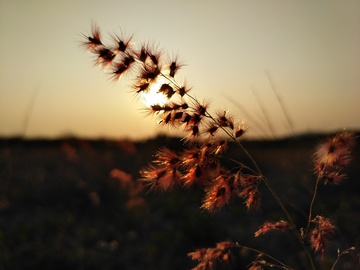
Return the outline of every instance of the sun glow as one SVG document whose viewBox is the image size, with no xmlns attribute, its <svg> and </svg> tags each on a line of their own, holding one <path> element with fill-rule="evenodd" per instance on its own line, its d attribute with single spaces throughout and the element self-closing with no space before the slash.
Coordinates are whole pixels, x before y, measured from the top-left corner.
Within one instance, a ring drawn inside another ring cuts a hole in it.
<svg viewBox="0 0 360 270">
<path fill-rule="evenodd" d="M 148 107 L 150 107 L 154 105 L 161 105 L 161 106 L 167 103 L 169 100 L 166 96 L 166 95 L 160 92 L 159 91 L 159 90 L 161 86 L 165 81 L 163 79 L 159 79 L 153 84 L 152 84 L 149 90 L 149 91 L 141 93 L 141 98 Z"/>
</svg>

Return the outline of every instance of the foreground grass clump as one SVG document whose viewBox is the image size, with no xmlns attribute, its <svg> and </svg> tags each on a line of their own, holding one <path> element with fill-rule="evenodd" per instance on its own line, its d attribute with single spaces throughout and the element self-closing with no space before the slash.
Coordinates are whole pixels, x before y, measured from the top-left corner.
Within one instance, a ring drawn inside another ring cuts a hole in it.
<svg viewBox="0 0 360 270">
<path fill-rule="evenodd" d="M 148 115 L 158 117 L 160 125 L 167 126 L 184 133 L 185 148 L 177 152 L 163 146 L 156 152 L 154 162 L 140 170 L 141 179 L 153 191 L 168 191 L 180 186 L 188 190 L 194 186 L 202 188 L 204 192 L 200 208 L 212 214 L 220 210 L 232 202 L 238 200 L 242 201 L 248 211 L 259 209 L 262 201 L 260 189 L 265 189 L 276 203 L 279 213 L 270 220 L 265 220 L 253 234 L 256 238 L 277 231 L 282 231 L 278 238 L 297 243 L 292 248 L 292 254 L 298 254 L 301 268 L 312 269 L 327 267 L 334 269 L 342 255 L 357 252 L 354 246 L 339 250 L 336 258 L 330 265 L 325 257 L 328 240 L 336 234 L 335 222 L 323 213 L 316 213 L 314 207 L 321 183 L 328 185 L 340 185 L 347 177 L 345 171 L 352 159 L 351 154 L 356 138 L 355 133 L 346 131 L 341 132 L 321 143 L 314 153 L 313 164 L 315 177 L 312 194 L 307 207 L 300 209 L 303 216 L 299 217 L 291 201 L 285 201 L 282 194 L 274 187 L 274 181 L 267 177 L 254 157 L 239 139 L 248 131 L 246 126 L 226 110 L 218 110 L 211 112 L 209 103 L 195 98 L 188 86 L 176 80 L 177 74 L 184 65 L 176 58 L 164 57 L 164 51 L 145 43 L 137 47 L 132 46 L 131 38 L 124 38 L 117 35 L 113 36 L 113 45 L 108 46 L 103 43 L 101 33 L 98 27 L 94 24 L 91 35 L 85 36 L 84 46 L 96 56 L 96 62 L 116 80 L 129 72 L 134 75 L 133 93 L 145 101 Z M 294 262 L 280 255 L 274 256 L 262 247 L 258 248 L 242 244 L 236 240 L 232 240 L 218 242 L 215 247 L 198 249 L 187 254 L 197 263 L 195 269 L 212 269 L 220 265 L 234 265 L 234 250 L 253 253 L 253 259 L 246 265 L 250 269 L 275 268 L 295 269 Z M 237 148 L 245 159 L 235 159 L 225 155 L 231 141 L 231 147 Z"/>
</svg>

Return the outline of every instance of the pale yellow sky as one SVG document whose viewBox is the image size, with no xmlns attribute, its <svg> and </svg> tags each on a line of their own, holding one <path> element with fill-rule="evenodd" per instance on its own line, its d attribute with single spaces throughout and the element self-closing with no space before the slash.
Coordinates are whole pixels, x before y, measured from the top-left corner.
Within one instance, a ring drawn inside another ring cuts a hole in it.
<svg viewBox="0 0 360 270">
<path fill-rule="evenodd" d="M 296 132 L 325 131 L 343 128 L 360 128 L 360 75 L 360 1 L 288 1 L 282 0 L 250 1 L 86 1 L 2 0 L 0 5 L 0 136 L 23 135 L 30 137 L 50 137 L 66 135 L 119 138 L 123 137 L 144 138 L 166 131 L 158 127 L 154 119 L 144 117 L 140 105 L 129 92 L 129 81 L 124 80 L 115 84 L 98 68 L 93 66 L 92 56 L 80 47 L 81 33 L 89 33 L 92 21 L 96 22 L 102 30 L 105 38 L 109 33 L 120 33 L 120 28 L 139 42 L 157 42 L 170 54 L 178 54 L 187 64 L 179 75 L 193 87 L 192 94 L 201 99 L 211 99 L 213 111 L 230 109 L 232 113 L 251 127 L 249 134 L 256 136 L 267 136 L 233 103 L 239 103 L 255 118 L 263 118 L 259 101 L 273 123 L 275 135 L 288 134 L 284 117 L 266 74 L 271 76 L 293 123 Z"/>
</svg>

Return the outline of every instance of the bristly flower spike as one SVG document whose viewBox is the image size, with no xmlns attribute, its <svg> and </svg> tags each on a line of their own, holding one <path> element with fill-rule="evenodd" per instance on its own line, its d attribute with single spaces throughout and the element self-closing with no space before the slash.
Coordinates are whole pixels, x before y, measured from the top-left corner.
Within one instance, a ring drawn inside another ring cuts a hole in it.
<svg viewBox="0 0 360 270">
<path fill-rule="evenodd" d="M 224 112 L 218 112 L 217 115 L 217 122 L 220 127 L 229 127 L 230 129 L 234 129 L 234 124 L 233 117 L 229 115 L 230 114 L 226 111 L 222 111 Z"/>
<path fill-rule="evenodd" d="M 290 229 L 290 225 L 287 221 L 281 220 L 277 222 L 266 222 L 254 233 L 255 237 L 257 237 L 268 232 L 272 230 L 278 230 L 285 231 L 289 229 Z"/>
<path fill-rule="evenodd" d="M 155 82 L 155 81 L 161 73 L 161 68 L 158 66 L 149 67 L 145 66 L 146 67 L 142 67 L 142 68 L 139 75 L 139 79 L 144 80 L 150 83 Z"/>
<path fill-rule="evenodd" d="M 116 43 L 116 51 L 119 52 L 123 52 L 123 53 L 127 51 L 127 49 L 131 46 L 131 42 L 132 36 L 128 37 L 130 38 L 126 38 L 126 39 L 121 37 L 116 34 L 115 33 L 112 37 L 113 39 Z"/>
<path fill-rule="evenodd" d="M 197 114 L 201 116 L 205 116 L 210 104 L 210 102 L 204 101 L 201 103 L 197 103 L 195 106 L 195 110 Z"/>
<path fill-rule="evenodd" d="M 244 126 L 244 124 L 242 123 L 240 124 L 239 124 L 235 130 L 235 138 L 238 138 L 244 135 L 248 130 L 248 128 Z"/>
<path fill-rule="evenodd" d="M 84 35 L 87 39 L 87 41 L 82 43 L 84 44 L 83 45 L 87 47 L 87 49 L 93 52 L 97 50 L 98 47 L 103 45 L 101 41 L 101 33 L 98 26 L 94 23 L 93 22 L 91 32 L 91 36 L 88 36 Z"/>
<path fill-rule="evenodd" d="M 326 180 L 327 177 L 334 178 L 334 183 L 338 183 L 345 177 L 340 172 L 342 168 L 348 165 L 351 159 L 350 152 L 351 154 L 351 148 L 355 142 L 355 137 L 353 133 L 349 132 L 343 132 L 323 143 L 318 146 L 314 156 L 315 166 L 315 171 L 319 177 L 323 177 L 325 179 L 325 183 L 332 182 Z M 340 178 L 336 177 L 340 175 L 342 176 Z"/>
<path fill-rule="evenodd" d="M 165 83 L 164 85 L 163 83 L 158 91 L 160 93 L 162 93 L 167 96 L 168 99 L 172 99 L 170 98 L 176 93 L 170 85 Z"/>
<path fill-rule="evenodd" d="M 210 123 L 204 132 L 206 134 L 208 134 L 213 137 L 213 135 L 214 137 L 219 128 L 216 124 Z"/>
<path fill-rule="evenodd" d="M 143 44 L 139 50 L 135 50 L 134 53 L 138 60 L 143 63 L 145 68 L 148 67 L 155 67 L 161 64 L 161 57 L 163 53 L 158 47 L 160 46 L 152 44 L 147 43 L 149 44 Z"/>
<path fill-rule="evenodd" d="M 179 156 L 173 151 L 165 147 L 158 150 L 158 151 L 156 155 L 156 159 L 154 162 L 158 164 L 166 167 L 170 169 L 173 169 L 178 167 L 181 161 Z"/>
<path fill-rule="evenodd" d="M 164 166 L 154 166 L 152 165 L 140 171 L 141 176 L 143 177 L 139 180 L 141 180 L 148 183 L 150 186 L 150 190 L 155 190 L 160 189 L 161 191 L 165 191 L 172 188 L 178 183 L 179 183 L 181 178 L 181 174 L 179 172 L 176 168 L 168 168 Z"/>
<path fill-rule="evenodd" d="M 311 245 L 313 248 L 315 253 L 316 252 L 320 252 L 321 253 L 321 257 L 323 260 L 324 256 L 327 239 L 335 233 L 335 227 L 328 218 L 326 218 L 322 216 L 317 216 L 311 221 L 315 224 L 315 228 L 311 231 L 310 240 Z"/>
<path fill-rule="evenodd" d="M 118 80 L 121 76 L 131 68 L 135 62 L 135 60 L 130 54 L 129 56 L 125 56 L 118 62 L 113 63 L 112 74 L 113 74 L 113 78 L 114 80 Z"/>
<path fill-rule="evenodd" d="M 144 45 L 142 45 L 140 49 L 134 52 L 135 55 L 137 59 L 143 63 L 145 63 L 148 56 L 146 46 Z"/>
<path fill-rule="evenodd" d="M 183 67 L 184 65 L 180 60 L 179 62 L 178 55 L 177 55 L 172 59 L 174 60 L 170 60 L 169 69 L 169 76 L 173 78 L 175 77 L 175 75 L 179 69 Z"/>
<path fill-rule="evenodd" d="M 177 90 L 178 94 L 182 97 L 186 95 L 191 89 L 191 87 L 188 87 L 186 82 L 184 82 L 182 86 L 180 86 Z"/>
<path fill-rule="evenodd" d="M 105 47 L 102 47 L 98 49 L 97 48 L 96 52 L 98 55 L 97 63 L 101 66 L 103 66 L 107 67 L 113 63 L 111 62 L 115 59 L 116 55 L 113 51 Z"/>
<path fill-rule="evenodd" d="M 214 212 L 218 210 L 227 204 L 232 196 L 233 192 L 232 184 L 228 179 L 227 175 L 220 175 L 216 180 L 215 178 L 214 184 L 207 188 L 205 198 L 201 208 L 209 211 L 210 212 Z"/>
</svg>

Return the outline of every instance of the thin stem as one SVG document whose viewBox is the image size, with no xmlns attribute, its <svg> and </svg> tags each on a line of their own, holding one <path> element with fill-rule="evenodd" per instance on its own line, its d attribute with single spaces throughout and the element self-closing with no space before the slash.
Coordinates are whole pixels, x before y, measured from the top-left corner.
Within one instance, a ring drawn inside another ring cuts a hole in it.
<svg viewBox="0 0 360 270">
<path fill-rule="evenodd" d="M 277 267 L 289 270 L 294 270 L 296 269 L 292 268 L 279 260 L 268 254 L 264 252 L 248 246 L 242 245 L 236 242 L 235 244 L 237 247 L 244 248 L 257 253 L 262 255 L 274 261 L 279 264 Z"/>
<path fill-rule="evenodd" d="M 229 131 L 222 127 L 222 128 L 227 135 L 239 146 L 248 158 L 250 159 L 259 175 L 274 198 L 286 216 L 298 241 L 306 253 L 307 256 L 311 265 L 311 268 L 314 270 L 316 269 L 311 255 L 308 250 L 304 243 L 304 242 L 297 230 L 296 226 L 289 212 L 278 195 L 270 184 L 266 177 L 263 175 L 261 170 L 259 166 L 255 160 L 246 149 Z M 214 122 L 215 120 L 209 113 L 208 115 Z"/>
<path fill-rule="evenodd" d="M 339 255 L 338 255 L 337 259 L 336 259 L 331 268 L 331 270 L 334 270 L 335 269 L 335 265 L 336 265 L 340 258 L 341 254 Z"/>
<path fill-rule="evenodd" d="M 315 267 L 311 256 L 308 250 L 304 244 L 303 240 L 297 231 L 296 226 L 290 214 L 275 191 L 272 187 L 267 179 L 263 175 L 261 170 L 259 166 L 255 160 L 246 149 L 236 138 L 233 134 L 228 131 L 225 127 L 220 127 L 241 149 L 247 157 L 252 163 L 254 167 L 258 174 L 264 182 L 267 187 L 286 216 L 298 240 L 302 247 L 305 251 L 309 259 L 312 269 L 315 269 Z M 180 89 L 180 86 L 175 79 L 171 78 L 167 75 L 160 71 L 160 76 L 164 77 L 167 80 L 177 88 Z M 216 123 L 218 122 L 216 120 L 206 109 L 205 116 L 209 118 Z M 198 100 L 191 95 L 187 93 L 184 94 L 197 104 L 200 104 Z M 148 64 L 141 62 L 138 58 L 134 57 L 137 62 L 146 66 Z M 273 259 L 277 261 L 274 257 L 268 256 L 268 257 Z M 255 251 L 255 249 L 251 249 Z"/>
<path fill-rule="evenodd" d="M 303 239 L 301 237 L 296 228 L 296 226 L 290 214 L 270 184 L 268 180 L 264 177 L 263 176 L 263 180 L 265 184 L 285 214 L 288 220 L 291 225 L 293 231 L 298 241 L 306 253 L 307 256 L 311 265 L 311 268 L 314 270 L 316 269 L 311 255 L 308 250 L 304 243 Z"/>
<path fill-rule="evenodd" d="M 244 153 L 250 160 L 254 166 L 258 174 L 264 182 L 266 186 L 286 216 L 298 241 L 302 247 L 306 254 L 308 258 L 311 265 L 311 269 L 316 270 L 311 254 L 309 252 L 296 228 L 296 226 L 289 212 L 283 203 L 280 198 L 270 184 L 266 177 L 264 177 L 261 170 L 259 166 L 255 160 L 241 143 L 225 128 L 221 126 L 221 128 L 241 149 Z M 216 123 L 215 118 L 206 110 L 206 116 Z M 187 92 L 186 94 L 189 98 L 198 104 L 199 104 L 199 101 L 189 94 Z M 161 74 L 166 78 L 169 77 L 163 74 Z"/>
<path fill-rule="evenodd" d="M 320 181 L 321 178 L 319 177 L 317 177 L 316 182 L 312 199 L 310 204 L 308 217 L 307 226 L 304 233 L 303 238 L 305 238 L 308 232 L 312 218 L 312 213 L 313 207 L 315 200 L 315 199 L 317 195 L 318 185 Z"/>
<path fill-rule="evenodd" d="M 306 253 L 312 268 L 314 270 L 316 269 L 311 255 L 305 245 L 302 238 L 301 237 L 297 231 L 296 226 L 290 214 L 286 208 L 282 201 L 273 188 L 270 184 L 266 177 L 264 177 L 257 163 L 247 150 L 243 147 L 243 145 L 232 136 L 230 137 L 234 140 L 235 140 L 238 145 L 244 152 L 253 163 L 256 169 L 262 177 L 262 179 L 268 189 L 282 210 L 285 214 L 298 241 Z"/>
<path fill-rule="evenodd" d="M 267 71 L 265 72 L 271 86 L 271 88 L 273 91 L 282 111 L 286 121 L 289 129 L 292 137 L 294 135 L 294 131 L 291 119 L 290 120 L 289 114 L 279 94 L 278 93 L 273 80 L 270 73 Z"/>
<path fill-rule="evenodd" d="M 234 169 L 238 168 L 243 169 L 243 168 L 248 170 L 252 173 L 256 175 L 259 173 L 252 168 L 232 158 L 225 156 L 220 156 L 223 158 L 233 162 L 239 166 L 234 168 Z"/>
<path fill-rule="evenodd" d="M 334 270 L 335 269 L 335 265 L 337 264 L 339 260 L 342 255 L 346 254 L 355 250 L 355 247 L 351 247 L 345 250 L 340 253 L 339 252 L 338 250 L 338 254 L 337 258 L 333 264 L 331 268 L 331 270 Z"/>
</svg>

